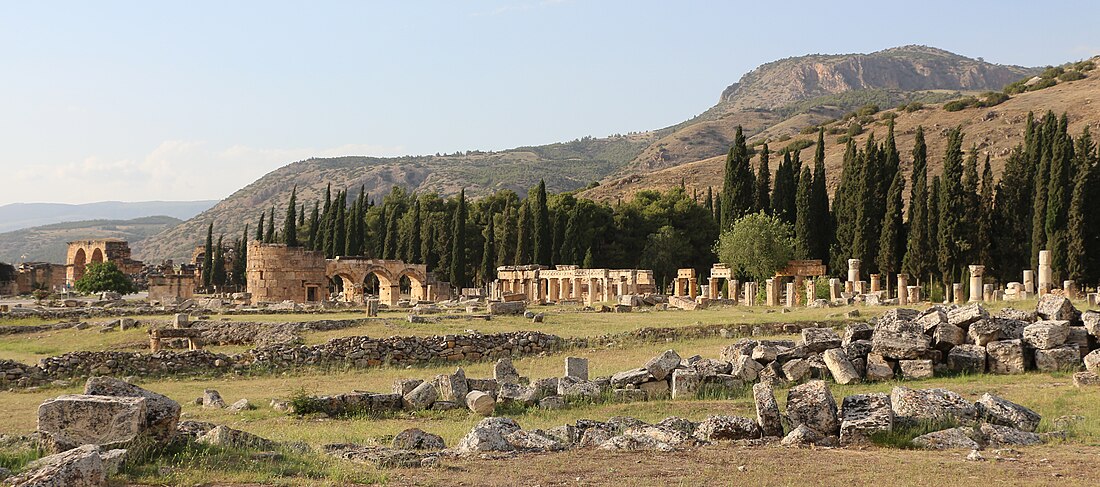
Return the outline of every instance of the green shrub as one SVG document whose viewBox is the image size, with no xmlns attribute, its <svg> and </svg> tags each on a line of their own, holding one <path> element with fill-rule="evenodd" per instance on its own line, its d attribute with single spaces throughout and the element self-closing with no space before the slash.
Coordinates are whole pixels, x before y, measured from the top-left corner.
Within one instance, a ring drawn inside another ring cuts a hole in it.
<svg viewBox="0 0 1100 487">
<path fill-rule="evenodd" d="M 918 111 L 924 108 L 923 103 L 916 101 L 911 102 L 904 106 L 904 112 L 910 113 Z"/>
<path fill-rule="evenodd" d="M 1056 78 L 1064 73 L 1064 68 L 1060 67 L 1047 67 L 1039 76 L 1042 78 Z"/>
<path fill-rule="evenodd" d="M 978 103 L 978 107 L 991 107 L 1000 104 L 1009 99 L 1009 96 L 1002 92 L 997 92 L 989 91 L 981 95 L 981 99 Z"/>
<path fill-rule="evenodd" d="M 292 393 L 288 401 L 292 413 L 300 416 L 305 415 L 324 412 L 322 404 L 304 388 L 300 388 Z"/>
<path fill-rule="evenodd" d="M 815 134 L 819 130 L 819 126 L 807 126 L 800 130 L 800 135 L 804 135 Z"/>
<path fill-rule="evenodd" d="M 797 152 L 814 145 L 815 143 L 814 141 L 805 139 L 799 139 L 792 142 L 786 146 L 784 150 L 787 150 L 793 152 Z"/>
<path fill-rule="evenodd" d="M 1023 79 L 1005 86 L 1003 90 L 1004 93 L 1010 95 L 1022 93 L 1028 90 L 1025 84 L 1028 79 Z"/>
<path fill-rule="evenodd" d="M 1086 76 L 1081 71 L 1075 70 L 1067 71 L 1057 78 L 1061 81 L 1074 81 L 1086 78 Z"/>
<path fill-rule="evenodd" d="M 845 134 L 851 137 L 861 134 L 864 130 L 862 125 L 859 122 L 850 124 Z"/>
<path fill-rule="evenodd" d="M 880 111 L 878 105 L 874 104 L 868 104 L 859 108 L 856 112 L 857 115 L 862 116 L 867 116 L 872 115 Z"/>
<path fill-rule="evenodd" d="M 888 112 L 884 112 L 881 116 L 882 121 L 888 121 L 897 118 L 898 114 L 896 112 L 892 111 L 886 111 Z"/>
<path fill-rule="evenodd" d="M 847 135 L 843 135 L 837 138 L 837 144 L 840 145 L 846 144 L 851 137 Z"/>
<path fill-rule="evenodd" d="M 836 135 L 844 133 L 845 131 L 844 129 L 838 126 L 832 126 L 826 130 L 826 134 L 829 135 Z"/>
<path fill-rule="evenodd" d="M 1042 78 L 1040 81 L 1034 84 L 1027 88 L 1028 91 L 1036 91 L 1047 88 L 1053 86 L 1057 84 L 1057 80 L 1053 78 Z"/>
<path fill-rule="evenodd" d="M 943 105 L 944 110 L 951 112 L 959 111 L 977 105 L 977 99 L 973 97 L 967 97 L 960 99 L 948 102 Z"/>
<path fill-rule="evenodd" d="M 1082 72 L 1091 70 L 1095 68 L 1095 63 L 1090 60 L 1084 60 L 1086 61 L 1081 61 L 1073 64 L 1072 67 L 1074 69 Z"/>
</svg>

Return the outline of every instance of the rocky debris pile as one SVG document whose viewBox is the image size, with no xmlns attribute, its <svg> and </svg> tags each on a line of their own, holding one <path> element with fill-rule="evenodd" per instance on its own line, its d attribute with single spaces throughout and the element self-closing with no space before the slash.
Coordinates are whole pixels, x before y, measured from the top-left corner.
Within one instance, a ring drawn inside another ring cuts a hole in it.
<svg viewBox="0 0 1100 487">
<path fill-rule="evenodd" d="M 35 460 L 28 464 L 19 475 L 6 479 L 5 483 L 14 487 L 39 487 L 54 486 L 77 487 L 106 487 L 108 483 L 108 475 L 115 473 L 125 457 L 127 449 L 102 450 L 99 446 L 89 444 L 81 446 Z"/>
<path fill-rule="evenodd" d="M 261 348 L 282 345 L 296 345 L 302 343 L 301 333 L 309 331 L 327 331 L 350 328 L 365 325 L 370 319 L 350 319 L 348 320 L 319 320 L 313 321 L 276 323 L 264 322 L 226 321 L 202 321 L 194 323 L 191 327 L 202 329 L 202 339 L 204 344 L 223 345 L 253 345 Z"/>
</svg>

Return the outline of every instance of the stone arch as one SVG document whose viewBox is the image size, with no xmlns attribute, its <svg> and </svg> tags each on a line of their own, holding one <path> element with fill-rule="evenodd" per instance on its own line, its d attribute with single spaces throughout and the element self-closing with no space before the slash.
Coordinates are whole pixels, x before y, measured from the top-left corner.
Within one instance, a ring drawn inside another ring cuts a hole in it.
<svg viewBox="0 0 1100 487">
<path fill-rule="evenodd" d="M 71 263 L 72 269 L 72 279 L 74 282 L 82 277 L 85 271 L 87 260 L 87 254 L 83 248 L 78 248 L 75 253 Z"/>
<path fill-rule="evenodd" d="M 412 267 L 407 267 L 396 274 L 395 285 L 400 286 L 401 278 L 407 278 L 410 282 L 410 288 L 409 297 L 414 300 L 423 300 L 427 298 L 427 278 L 420 270 Z"/>
<path fill-rule="evenodd" d="M 104 262 L 104 255 L 102 249 L 95 247 L 92 252 L 88 263 L 100 263 Z"/>
</svg>

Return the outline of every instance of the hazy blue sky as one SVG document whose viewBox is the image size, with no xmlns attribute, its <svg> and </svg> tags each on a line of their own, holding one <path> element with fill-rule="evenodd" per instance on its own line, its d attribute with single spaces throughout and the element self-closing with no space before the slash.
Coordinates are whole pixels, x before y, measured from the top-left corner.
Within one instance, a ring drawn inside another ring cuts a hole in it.
<svg viewBox="0 0 1100 487">
<path fill-rule="evenodd" d="M 757 2 L 541 1 L 223 2 L 84 2 L 0 1 L 0 177 L 0 203 L 165 200 L 221 198 L 273 169 L 310 156 L 426 154 L 471 149 L 496 149 L 662 127 L 682 121 L 714 105 L 722 89 L 762 62 L 810 53 L 870 52 L 897 45 L 925 44 L 998 63 L 1028 65 L 1058 64 L 1100 53 L 1100 2 L 919 1 L 911 2 Z"/>
</svg>

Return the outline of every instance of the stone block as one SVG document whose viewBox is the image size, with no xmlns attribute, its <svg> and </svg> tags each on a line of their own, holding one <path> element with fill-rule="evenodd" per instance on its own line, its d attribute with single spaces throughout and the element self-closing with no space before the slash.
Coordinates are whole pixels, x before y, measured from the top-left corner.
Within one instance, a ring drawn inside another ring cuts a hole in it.
<svg viewBox="0 0 1100 487">
<path fill-rule="evenodd" d="M 975 404 L 979 417 L 988 422 L 999 425 L 1007 426 L 1025 431 L 1034 432 L 1037 428 L 1041 420 L 1041 416 L 1033 410 L 991 394 L 985 392 Z"/>
<path fill-rule="evenodd" d="M 986 346 L 988 372 L 996 374 L 1015 374 L 1024 373 L 1026 364 L 1024 350 L 1021 340 L 1017 339 L 1015 340 L 1004 340 L 989 342 Z"/>
<path fill-rule="evenodd" d="M 565 362 L 565 376 L 574 377 L 584 380 L 588 380 L 589 376 L 589 364 L 587 358 L 573 357 L 566 357 Z"/>
<path fill-rule="evenodd" d="M 146 399 L 145 406 L 146 414 L 144 425 L 150 436 L 163 443 L 168 442 L 175 436 L 181 410 L 180 404 L 166 396 L 149 391 L 140 387 L 112 377 L 98 376 L 89 379 L 85 384 L 84 395 L 91 395 L 121 397 L 141 397 Z"/>
<path fill-rule="evenodd" d="M 947 352 L 956 346 L 965 343 L 966 339 L 966 332 L 958 326 L 948 323 L 944 323 L 935 326 L 932 333 L 933 343 L 935 348 L 943 352 Z M 975 326 L 972 323 L 971 327 Z"/>
<path fill-rule="evenodd" d="M 1051 349 L 1063 345 L 1069 336 L 1068 321 L 1042 321 L 1027 326 L 1023 332 L 1023 339 L 1024 343 L 1031 347 L 1038 349 Z"/>
<path fill-rule="evenodd" d="M 49 452 L 60 452 L 90 444 L 108 448 L 129 446 L 144 433 L 147 413 L 146 406 L 147 400 L 143 397 L 118 397 L 91 395 L 64 395 L 44 401 L 38 408 L 38 432 Z"/>
<path fill-rule="evenodd" d="M 977 412 L 975 406 L 957 393 L 940 388 L 917 390 L 911 389 L 901 386 L 897 386 L 892 389 L 890 400 L 896 420 L 908 424 L 917 424 L 928 421 L 956 420 L 964 423 L 973 422 L 977 417 Z"/>
<path fill-rule="evenodd" d="M 432 382 L 423 382 L 408 393 L 403 396 L 403 403 L 405 408 L 409 410 L 423 410 L 428 408 L 434 402 L 438 399 L 438 389 Z"/>
<path fill-rule="evenodd" d="M 690 399 L 694 398 L 700 387 L 702 382 L 702 378 L 700 374 L 694 370 L 684 369 L 677 369 L 673 371 L 671 378 L 671 397 L 674 399 Z"/>
<path fill-rule="evenodd" d="M 473 412 L 482 416 L 488 416 L 492 415 L 495 409 L 496 402 L 492 396 L 481 391 L 475 391 L 468 392 L 465 398 L 465 405 Z"/>
<path fill-rule="evenodd" d="M 637 385 L 647 381 L 653 378 L 649 371 L 643 367 L 639 369 L 633 369 L 616 373 L 611 378 L 611 386 L 618 388 L 628 385 Z"/>
<path fill-rule="evenodd" d="M 815 380 L 791 388 L 788 392 L 786 409 L 788 418 L 792 427 L 803 424 L 824 436 L 835 436 L 839 434 L 840 425 L 838 420 L 836 403 L 825 381 Z"/>
<path fill-rule="evenodd" d="M 948 366 L 953 372 L 960 373 L 975 374 L 984 373 L 986 369 L 986 360 L 987 352 L 985 347 L 979 345 L 963 344 L 952 348 L 948 354 Z"/>
<path fill-rule="evenodd" d="M 835 382 L 844 385 L 850 384 L 858 381 L 860 377 L 859 373 L 841 348 L 834 348 L 825 351 L 821 356 L 826 365 Z"/>
<path fill-rule="evenodd" d="M 973 303 L 953 309 L 947 312 L 947 319 L 948 323 L 965 329 L 972 323 L 988 318 L 989 314 L 980 303 Z"/>
<path fill-rule="evenodd" d="M 1071 345 L 1057 347 L 1048 349 L 1039 349 L 1035 350 L 1035 363 L 1036 369 L 1042 372 L 1073 371 L 1079 370 L 1082 364 L 1079 348 Z"/>
<path fill-rule="evenodd" d="M 768 383 L 758 383 L 753 385 L 752 389 L 757 417 L 757 423 L 763 436 L 768 437 L 777 437 L 782 436 L 783 432 L 782 417 L 774 393 L 773 389 Z"/>
<path fill-rule="evenodd" d="M 804 328 L 801 333 L 803 343 L 810 353 L 820 353 L 826 350 L 839 347 L 841 346 L 841 337 L 831 328 Z"/>
<path fill-rule="evenodd" d="M 786 362 L 782 367 L 784 377 L 790 382 L 799 383 L 809 378 L 812 372 L 810 363 L 803 359 L 794 359 Z"/>
<path fill-rule="evenodd" d="M 1083 370 L 1082 372 L 1078 372 L 1073 375 L 1073 383 L 1075 387 L 1100 387 L 1100 374 Z"/>
<path fill-rule="evenodd" d="M 874 433 L 891 431 L 894 423 L 894 415 L 888 394 L 882 393 L 871 393 L 846 396 L 842 401 L 841 413 L 840 440 L 841 444 L 848 444 L 865 442 Z"/>
<path fill-rule="evenodd" d="M 1064 296 L 1047 293 L 1041 297 L 1036 307 L 1036 312 L 1040 318 L 1044 320 L 1065 321 L 1076 321 L 1080 319 L 1081 315 L 1079 311 L 1075 308 L 1070 300 Z"/>
<path fill-rule="evenodd" d="M 926 359 L 915 359 L 913 360 L 901 360 L 898 362 L 900 371 L 903 378 L 911 380 L 918 380 L 932 378 L 934 375 L 933 361 Z"/>
<path fill-rule="evenodd" d="M 644 367 L 654 379 L 663 380 L 668 377 L 672 370 L 680 366 L 681 358 L 674 350 L 668 350 L 649 360 Z"/>
<path fill-rule="evenodd" d="M 890 380 L 894 378 L 894 370 L 892 364 L 886 359 L 880 355 L 872 353 L 867 356 L 865 378 L 869 381 L 879 381 Z"/>
<path fill-rule="evenodd" d="M 669 385 L 667 380 L 656 380 L 642 383 L 637 386 L 639 389 L 645 392 L 647 399 L 652 399 L 664 397 L 669 394 Z"/>
</svg>

